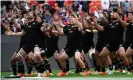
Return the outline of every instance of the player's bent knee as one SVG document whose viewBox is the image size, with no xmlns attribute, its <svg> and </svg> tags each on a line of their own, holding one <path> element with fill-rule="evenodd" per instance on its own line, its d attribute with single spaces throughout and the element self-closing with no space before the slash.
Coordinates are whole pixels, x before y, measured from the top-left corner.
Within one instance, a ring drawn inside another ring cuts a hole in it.
<svg viewBox="0 0 133 80">
<path fill-rule="evenodd" d="M 59 57 L 58 60 L 60 61 L 64 61 L 66 59 L 63 57 Z"/>
<path fill-rule="evenodd" d="M 75 52 L 75 60 L 78 61 L 79 61 L 81 57 L 81 53 L 79 52 Z"/>
<path fill-rule="evenodd" d="M 128 58 L 124 55 L 126 54 L 121 54 L 120 56 L 122 60 Z"/>
<path fill-rule="evenodd" d="M 34 57 L 40 57 L 41 55 L 42 54 L 38 51 L 34 53 Z"/>
<path fill-rule="evenodd" d="M 125 55 L 127 56 L 125 57 L 129 57 L 129 54 L 127 52 Z"/>
<path fill-rule="evenodd" d="M 100 53 L 99 56 L 101 58 L 106 57 L 105 53 Z"/>
<path fill-rule="evenodd" d="M 78 57 L 75 58 L 76 61 L 80 61 L 81 59 Z"/>
<path fill-rule="evenodd" d="M 15 61 L 15 57 L 11 59 L 10 62 L 10 63 L 14 63 Z"/>
<path fill-rule="evenodd" d="M 20 61 L 24 58 L 23 57 L 20 53 L 17 53 L 14 60 L 16 61 L 16 60 Z"/>
<path fill-rule="evenodd" d="M 55 59 L 59 59 L 59 55 L 60 57 L 59 53 L 54 53 L 54 57 Z"/>
<path fill-rule="evenodd" d="M 99 54 L 99 57 L 102 58 L 103 56 L 103 54 Z"/>
</svg>

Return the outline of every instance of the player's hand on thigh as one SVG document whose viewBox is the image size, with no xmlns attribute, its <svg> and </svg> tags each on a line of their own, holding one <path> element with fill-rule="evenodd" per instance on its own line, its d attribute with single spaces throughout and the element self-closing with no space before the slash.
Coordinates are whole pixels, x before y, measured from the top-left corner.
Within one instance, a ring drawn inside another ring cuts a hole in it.
<svg viewBox="0 0 133 80">
<path fill-rule="evenodd" d="M 34 49 L 34 57 L 39 57 L 41 54 L 40 48 L 36 45 Z"/>
<path fill-rule="evenodd" d="M 77 50 L 75 53 L 75 59 L 77 60 L 82 59 L 83 61 L 83 58 L 80 52 Z"/>
</svg>

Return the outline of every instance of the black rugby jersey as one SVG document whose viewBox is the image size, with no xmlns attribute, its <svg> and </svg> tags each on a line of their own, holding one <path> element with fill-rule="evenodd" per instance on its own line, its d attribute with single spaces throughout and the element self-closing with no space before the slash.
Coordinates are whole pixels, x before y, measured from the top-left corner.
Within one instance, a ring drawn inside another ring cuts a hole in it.
<svg viewBox="0 0 133 80">
<path fill-rule="evenodd" d="M 83 44 L 87 44 L 85 45 L 89 44 L 92 44 L 93 43 L 93 39 L 94 35 L 93 32 L 87 32 L 85 28 L 84 31 L 82 34 L 83 38 L 82 36 L 83 40 Z"/>
<path fill-rule="evenodd" d="M 126 32 L 126 37 L 125 41 L 128 42 L 133 42 L 133 23 L 128 21 L 127 23 L 128 23 L 127 29 Z"/>
<path fill-rule="evenodd" d="M 20 42 L 25 42 L 26 40 L 27 33 L 26 35 L 27 32 L 28 24 L 24 24 L 22 25 L 21 26 L 21 30 L 22 30 L 26 33 L 22 36 L 21 37 Z"/>
<path fill-rule="evenodd" d="M 109 35 L 107 36 L 109 43 L 113 43 L 114 45 L 114 43 L 121 44 L 123 43 L 123 38 L 124 28 L 122 26 L 119 21 L 113 21 L 108 24 L 108 29 Z"/>
<path fill-rule="evenodd" d="M 103 23 L 104 22 L 98 22 L 99 25 L 103 26 L 104 30 L 102 31 L 98 31 L 98 37 L 97 41 L 101 43 L 107 43 L 108 39 L 107 37 L 108 33 L 108 25 Z"/>
<path fill-rule="evenodd" d="M 67 36 L 67 46 L 70 47 L 77 47 L 81 46 L 82 42 L 82 35 L 81 31 L 79 31 L 78 27 L 72 27 L 72 25 L 68 25 L 64 27 L 63 30 L 64 32 Z"/>
<path fill-rule="evenodd" d="M 35 21 L 31 21 L 33 22 L 29 22 L 28 24 L 27 33 L 26 31 L 27 37 L 27 42 L 32 42 L 37 41 L 37 40 L 39 36 L 41 26 L 40 23 L 39 23 Z"/>
<path fill-rule="evenodd" d="M 52 49 L 58 49 L 58 43 L 59 37 L 55 36 L 47 36 L 46 39 L 46 46 L 48 50 L 52 50 L 50 49 L 54 50 Z"/>
<path fill-rule="evenodd" d="M 46 47 L 46 42 L 45 44 L 46 38 L 46 37 L 42 31 L 41 30 L 40 28 L 38 35 L 38 39 L 37 43 L 40 48 L 45 49 Z M 43 23 L 38 23 L 38 27 L 39 25 L 41 28 L 42 24 Z"/>
</svg>

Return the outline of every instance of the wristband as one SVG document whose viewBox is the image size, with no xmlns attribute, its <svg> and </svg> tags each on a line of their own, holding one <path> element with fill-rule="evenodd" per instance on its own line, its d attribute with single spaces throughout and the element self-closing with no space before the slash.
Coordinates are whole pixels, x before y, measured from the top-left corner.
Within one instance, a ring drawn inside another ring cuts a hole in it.
<svg viewBox="0 0 133 80">
<path fill-rule="evenodd" d="M 16 33 L 12 33 L 13 37 L 15 34 Z"/>
</svg>

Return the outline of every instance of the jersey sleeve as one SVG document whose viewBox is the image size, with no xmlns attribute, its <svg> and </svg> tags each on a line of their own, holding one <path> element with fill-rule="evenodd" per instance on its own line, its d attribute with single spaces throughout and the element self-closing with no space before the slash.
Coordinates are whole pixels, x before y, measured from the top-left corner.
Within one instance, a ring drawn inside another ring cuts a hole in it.
<svg viewBox="0 0 133 80">
<path fill-rule="evenodd" d="M 71 26 L 67 25 L 63 27 L 63 30 L 64 34 L 68 34 L 69 32 L 70 27 Z"/>
<path fill-rule="evenodd" d="M 21 26 L 21 30 L 24 30 L 22 31 L 27 32 L 26 26 L 22 25 Z"/>
</svg>

